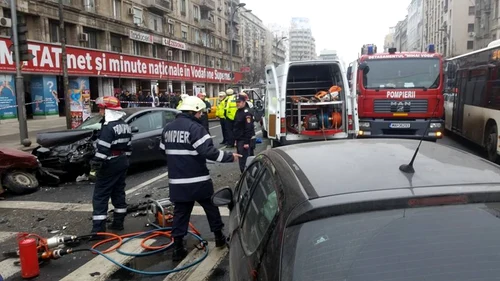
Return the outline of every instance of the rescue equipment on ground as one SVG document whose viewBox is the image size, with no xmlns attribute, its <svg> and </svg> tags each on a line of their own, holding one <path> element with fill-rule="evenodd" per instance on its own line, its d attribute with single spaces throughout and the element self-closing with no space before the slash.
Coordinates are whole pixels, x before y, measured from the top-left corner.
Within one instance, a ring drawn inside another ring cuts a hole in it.
<svg viewBox="0 0 500 281">
<path fill-rule="evenodd" d="M 152 230 L 121 235 L 103 232 L 80 236 L 67 235 L 48 238 L 44 238 L 36 234 L 22 233 L 18 233 L 18 250 L 3 253 L 4 257 L 9 258 L 20 258 L 21 272 L 23 278 L 32 278 L 40 275 L 40 263 L 61 258 L 63 256 L 74 253 L 88 251 L 102 256 L 114 264 L 122 268 L 137 274 L 150 275 L 165 275 L 181 271 L 196 265 L 203 261 L 208 255 L 207 241 L 202 238 L 200 233 L 190 222 L 188 233 L 200 242 L 195 248 L 204 251 L 201 257 L 193 261 L 169 270 L 149 272 L 138 270 L 117 262 L 107 255 L 111 252 L 116 251 L 123 255 L 141 257 L 156 254 L 170 249 L 173 245 L 173 240 L 171 236 L 174 204 L 167 198 L 156 200 L 148 200 L 148 202 L 136 204 L 127 209 L 127 213 L 144 210 L 154 216 L 154 220 L 150 220 L 150 216 L 148 216 L 148 224 L 145 226 L 155 226 Z M 123 244 L 141 237 L 146 237 L 141 240 L 141 246 L 148 251 L 140 253 L 130 253 L 119 250 Z M 94 236 L 106 236 L 110 238 L 97 242 L 90 248 L 84 248 L 76 249 L 72 248 Z M 162 245 L 152 247 L 148 241 L 152 239 L 159 239 L 163 236 L 170 241 Z M 105 245 L 113 241 L 117 243 L 103 251 L 97 250 L 98 247 Z"/>
<path fill-rule="evenodd" d="M 342 131 L 343 126 L 342 109 L 341 105 L 345 102 L 340 100 L 341 87 L 335 85 L 330 87 L 327 91 L 323 90 L 319 91 L 313 96 L 310 99 L 303 96 L 291 96 L 291 112 L 290 116 L 287 120 L 289 130 L 295 133 L 314 136 L 315 135 L 319 135 L 334 134 Z"/>
</svg>

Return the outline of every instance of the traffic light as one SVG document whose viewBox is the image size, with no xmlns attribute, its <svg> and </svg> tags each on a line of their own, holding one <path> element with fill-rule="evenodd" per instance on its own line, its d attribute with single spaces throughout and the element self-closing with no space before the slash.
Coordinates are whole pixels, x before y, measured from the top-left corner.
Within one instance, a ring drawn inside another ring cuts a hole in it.
<svg viewBox="0 0 500 281">
<path fill-rule="evenodd" d="M 18 23 L 17 25 L 17 29 L 18 41 L 20 57 L 20 61 L 29 61 L 33 59 L 34 55 L 32 54 L 28 48 L 28 44 L 27 35 L 28 29 L 25 23 Z M 13 53 L 15 52 L 14 45 L 12 44 L 9 48 Z M 14 41 L 12 35 L 11 38 L 12 42 Z"/>
</svg>

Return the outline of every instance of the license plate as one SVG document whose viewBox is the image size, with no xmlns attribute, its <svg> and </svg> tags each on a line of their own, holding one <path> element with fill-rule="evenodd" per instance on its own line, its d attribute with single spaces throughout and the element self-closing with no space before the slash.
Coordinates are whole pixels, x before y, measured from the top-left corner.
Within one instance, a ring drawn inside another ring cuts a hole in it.
<svg viewBox="0 0 500 281">
<path fill-rule="evenodd" d="M 410 128 L 410 123 L 392 123 L 388 126 L 391 128 L 403 128 L 405 129 Z"/>
</svg>

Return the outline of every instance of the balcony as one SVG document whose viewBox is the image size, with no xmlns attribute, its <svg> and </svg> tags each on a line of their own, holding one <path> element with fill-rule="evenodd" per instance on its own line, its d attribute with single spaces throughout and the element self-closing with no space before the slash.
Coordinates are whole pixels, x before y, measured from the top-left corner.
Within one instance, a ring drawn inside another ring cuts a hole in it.
<svg viewBox="0 0 500 281">
<path fill-rule="evenodd" d="M 201 10 L 211 10 L 209 11 L 215 10 L 216 5 L 214 0 L 198 0 L 199 4 Z"/>
<path fill-rule="evenodd" d="M 216 31 L 216 27 L 215 23 L 207 19 L 202 19 L 201 18 L 200 23 L 201 30 L 205 31 L 214 32 Z"/>
<path fill-rule="evenodd" d="M 153 11 L 160 13 L 171 13 L 172 11 L 172 4 L 170 0 L 143 0 L 143 4 L 146 5 L 147 8 Z"/>
</svg>

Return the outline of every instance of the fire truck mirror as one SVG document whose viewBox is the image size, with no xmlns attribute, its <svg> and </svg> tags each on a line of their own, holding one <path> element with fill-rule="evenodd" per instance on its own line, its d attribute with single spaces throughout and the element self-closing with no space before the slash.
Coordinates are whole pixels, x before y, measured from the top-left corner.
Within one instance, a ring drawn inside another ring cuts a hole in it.
<svg viewBox="0 0 500 281">
<path fill-rule="evenodd" d="M 365 75 L 366 74 L 369 72 L 369 67 L 366 62 L 364 62 L 359 65 L 359 69 L 361 69 Z"/>
</svg>

